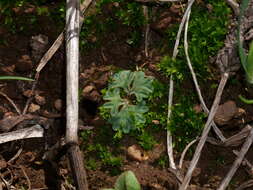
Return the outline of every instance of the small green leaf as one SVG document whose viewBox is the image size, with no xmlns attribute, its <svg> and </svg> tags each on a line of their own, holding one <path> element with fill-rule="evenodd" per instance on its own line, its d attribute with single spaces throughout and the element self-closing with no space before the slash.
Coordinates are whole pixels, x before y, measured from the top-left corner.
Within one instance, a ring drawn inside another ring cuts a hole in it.
<svg viewBox="0 0 253 190">
<path fill-rule="evenodd" d="M 0 80 L 19 80 L 30 81 L 34 81 L 34 80 L 29 78 L 16 76 L 0 76 Z"/>
<path fill-rule="evenodd" d="M 132 171 L 127 171 L 123 173 L 118 177 L 118 178 L 115 184 L 115 190 L 141 190 L 141 187 L 137 179 Z"/>
<path fill-rule="evenodd" d="M 247 68 L 246 66 L 247 72 L 247 81 L 251 84 L 253 84 L 253 42 L 251 42 L 248 55 L 247 60 L 247 66 L 246 64 Z"/>
</svg>

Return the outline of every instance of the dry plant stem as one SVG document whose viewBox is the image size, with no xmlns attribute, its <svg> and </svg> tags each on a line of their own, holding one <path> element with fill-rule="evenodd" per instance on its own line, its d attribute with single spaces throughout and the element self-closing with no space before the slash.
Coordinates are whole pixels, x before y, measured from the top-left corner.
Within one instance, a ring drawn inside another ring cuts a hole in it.
<svg viewBox="0 0 253 190">
<path fill-rule="evenodd" d="M 227 3 L 233 10 L 236 16 L 239 16 L 239 12 L 240 12 L 239 8 L 239 4 L 233 0 L 225 0 Z"/>
<path fill-rule="evenodd" d="M 229 76 L 229 74 L 228 73 L 224 73 L 222 76 L 217 92 L 215 98 L 209 115 L 203 131 L 199 142 L 198 144 L 192 160 L 189 167 L 185 177 L 179 189 L 180 190 L 186 190 L 188 186 L 192 176 L 192 174 L 197 164 L 200 157 L 201 152 L 208 136 L 211 126 L 211 123 L 218 108 L 222 93 L 226 83 Z"/>
<path fill-rule="evenodd" d="M 69 155 L 69 159 L 71 163 L 72 171 L 77 189 L 78 190 L 88 190 L 87 176 L 86 172 L 84 168 L 83 158 L 80 150 L 78 144 L 78 99 L 79 67 L 79 32 L 80 22 L 79 20 L 80 16 L 80 12 L 79 8 L 80 4 L 79 0 L 66 0 L 66 34 L 65 38 L 66 42 L 66 55 L 67 69 L 66 80 L 67 87 L 66 94 L 67 92 L 66 103 L 67 108 L 66 111 L 66 143 L 69 147 L 68 149 Z"/>
<path fill-rule="evenodd" d="M 191 0 L 188 4 L 188 6 L 185 12 L 181 22 L 179 28 L 177 35 L 176 41 L 174 47 L 173 54 L 172 58 L 175 59 L 177 55 L 178 51 L 178 48 L 182 31 L 184 25 L 186 20 L 186 18 L 195 0 Z M 167 150 L 169 158 L 171 168 L 176 169 L 176 166 L 174 161 L 173 152 L 172 136 L 169 130 L 167 130 Z M 173 96 L 174 86 L 173 75 L 171 75 L 170 78 L 170 85 L 168 101 L 168 111 L 167 120 L 167 124 L 169 124 L 170 120 L 172 103 L 173 101 Z"/>
<path fill-rule="evenodd" d="M 52 57 L 59 48 L 63 42 L 64 38 L 64 34 L 65 28 L 57 38 L 53 44 L 50 48 L 44 55 L 41 59 L 39 63 L 37 69 L 36 67 L 36 72 L 39 73 L 44 67 L 47 63 Z M 86 10 L 89 6 L 91 4 L 92 0 L 85 0 L 80 6 L 81 13 L 80 14 L 80 31 L 84 20 L 84 16 L 83 15 Z"/>
<path fill-rule="evenodd" d="M 244 159 L 245 155 L 248 151 L 251 145 L 252 145 L 253 139 L 253 128 L 252 128 L 246 140 L 241 149 L 237 158 L 234 162 L 233 165 L 230 170 L 226 176 L 223 180 L 218 189 L 216 190 L 225 190 L 227 187 L 232 178 L 237 170 L 241 164 L 243 159 Z"/>
<path fill-rule="evenodd" d="M 1 144 L 12 141 L 17 140 L 25 139 L 30 138 L 39 138 L 43 137 L 44 131 L 44 129 L 39 125 L 35 125 L 31 127 L 18 130 L 6 133 L 1 133 L 0 136 L 0 144 Z"/>
<path fill-rule="evenodd" d="M 12 189 L 10 188 L 10 184 L 6 181 L 2 175 L 0 174 L 1 181 L 2 181 L 7 189 L 8 190 Z"/>
<path fill-rule="evenodd" d="M 15 109 L 18 114 L 21 115 L 21 111 L 20 110 L 12 100 L 4 93 L 0 91 L 0 95 L 1 95 L 6 98 Z"/>
<path fill-rule="evenodd" d="M 248 167 L 247 171 L 251 177 L 252 175 L 253 177 L 253 166 L 245 157 L 243 160 L 243 164 L 247 166 Z M 235 150 L 233 150 L 233 153 L 237 156 L 239 156 L 239 152 Z"/>
<path fill-rule="evenodd" d="M 20 153 L 21 154 L 23 150 L 21 147 L 18 151 L 7 163 L 10 164 L 19 157 Z"/>
<path fill-rule="evenodd" d="M 28 185 L 28 190 L 31 190 L 31 182 L 26 172 L 25 171 L 24 167 L 22 166 L 20 166 L 21 169 L 27 181 Z"/>
<path fill-rule="evenodd" d="M 173 149 L 172 136 L 170 130 L 167 129 L 167 151 L 169 158 L 170 167 L 173 169 L 176 169 L 176 166 L 174 160 L 173 153 Z M 170 86 L 169 90 L 168 105 L 168 111 L 167 120 L 167 124 L 169 124 L 171 113 L 172 102 L 173 98 L 174 85 L 173 81 L 173 77 L 171 74 L 170 79 Z"/>
<path fill-rule="evenodd" d="M 242 190 L 253 186 L 253 180 L 251 180 L 253 179 L 249 180 L 240 185 L 236 190 Z"/>
<path fill-rule="evenodd" d="M 180 161 L 179 164 L 179 169 L 181 169 L 183 164 L 184 158 L 188 150 L 193 144 L 199 140 L 199 138 L 197 138 L 195 139 L 188 144 L 183 151 L 181 155 Z"/>
<path fill-rule="evenodd" d="M 203 109 L 206 114 L 209 114 L 209 111 L 206 105 L 202 95 L 201 92 L 200 87 L 199 87 L 196 75 L 192 66 L 188 51 L 188 43 L 187 39 L 189 19 L 190 15 L 190 10 L 187 16 L 185 27 L 184 34 L 184 48 L 187 61 L 187 64 L 190 70 L 193 80 L 195 86 L 200 102 Z M 222 133 L 213 121 L 212 120 L 212 125 L 214 130 L 221 141 L 225 141 L 226 139 L 223 135 Z"/>
<path fill-rule="evenodd" d="M 145 43 L 144 47 L 145 46 L 144 50 L 146 58 L 147 56 L 148 58 L 148 54 L 149 40 L 149 35 L 150 27 L 149 20 L 148 7 L 145 5 L 143 5 L 143 13 L 145 18 L 147 22 L 145 26 Z"/>
<path fill-rule="evenodd" d="M 66 52 L 67 72 L 66 76 L 67 84 L 67 94 L 66 103 L 67 107 L 66 112 L 66 143 L 78 143 L 78 134 L 77 136 L 78 128 L 78 94 L 79 60 L 79 0 L 67 0 L 66 25 Z"/>
</svg>

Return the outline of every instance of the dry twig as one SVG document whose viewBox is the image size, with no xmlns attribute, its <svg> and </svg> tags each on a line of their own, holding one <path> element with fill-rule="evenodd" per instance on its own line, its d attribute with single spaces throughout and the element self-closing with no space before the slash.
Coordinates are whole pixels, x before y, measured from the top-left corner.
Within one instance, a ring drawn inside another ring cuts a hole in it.
<svg viewBox="0 0 253 190">
<path fill-rule="evenodd" d="M 21 115 L 21 111 L 20 110 L 12 100 L 4 93 L 0 91 L 0 95 L 1 95 L 6 98 L 15 109 L 18 114 Z"/>
<path fill-rule="evenodd" d="M 213 104 L 209 115 L 203 131 L 199 142 L 195 152 L 194 155 L 187 172 L 182 184 L 179 189 L 180 190 L 186 190 L 188 186 L 192 176 L 192 174 L 195 168 L 200 157 L 201 152 L 206 141 L 211 127 L 211 123 L 218 108 L 219 103 L 221 98 L 222 93 L 226 83 L 229 76 L 229 74 L 228 73 L 224 73 L 222 76 L 218 89 L 216 94 L 215 99 Z"/>
<path fill-rule="evenodd" d="M 23 173 L 27 181 L 28 185 L 28 190 L 31 190 L 31 182 L 26 172 L 25 171 L 25 170 L 23 166 L 19 166 Z"/>
<path fill-rule="evenodd" d="M 252 144 L 253 140 L 253 128 L 252 128 L 246 140 L 241 149 L 237 158 L 234 162 L 233 165 L 230 170 L 225 177 L 217 190 L 222 190 L 226 189 L 229 183 L 237 170 L 241 164 L 244 158 L 246 153 L 247 153 L 249 149 Z"/>
</svg>

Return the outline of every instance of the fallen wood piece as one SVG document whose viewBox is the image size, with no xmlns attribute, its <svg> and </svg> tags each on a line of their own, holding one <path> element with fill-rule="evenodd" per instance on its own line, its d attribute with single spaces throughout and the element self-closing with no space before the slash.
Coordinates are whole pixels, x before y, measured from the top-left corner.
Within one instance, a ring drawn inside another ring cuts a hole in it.
<svg viewBox="0 0 253 190">
<path fill-rule="evenodd" d="M 243 140 L 248 136 L 252 128 L 251 126 L 247 125 L 247 126 L 240 131 L 240 132 L 235 135 L 234 135 L 229 138 L 227 138 L 227 139 L 223 144 L 222 142 L 221 146 L 229 147 L 227 146 L 237 146 L 241 144 L 242 144 Z"/>
<path fill-rule="evenodd" d="M 44 131 L 43 127 L 42 127 L 39 125 L 34 125 L 34 126 L 27 128 L 22 129 L 11 132 L 5 133 L 0 134 L 0 144 L 1 144 L 12 141 L 17 140 L 25 139 L 30 138 L 39 138 L 43 137 Z"/>
<path fill-rule="evenodd" d="M 226 189 L 226 188 L 234 175 L 237 170 L 241 164 L 244 158 L 246 153 L 247 153 L 249 149 L 252 144 L 253 140 L 253 128 L 251 128 L 250 132 L 246 140 L 241 149 L 237 158 L 234 162 L 233 165 L 230 170 L 227 174 L 226 176 L 221 183 L 218 189 L 216 190 L 222 190 Z"/>
<path fill-rule="evenodd" d="M 249 175 L 253 178 L 253 165 L 245 158 L 244 157 L 242 165 L 246 165 L 247 166 L 246 170 Z M 233 152 L 237 157 L 239 154 L 239 152 L 235 150 L 233 150 Z"/>
<path fill-rule="evenodd" d="M 236 190 L 242 190 L 253 186 L 253 180 L 249 180 L 245 182 L 239 186 Z"/>
<path fill-rule="evenodd" d="M 180 185 L 179 190 L 186 190 L 188 186 L 192 176 L 194 170 L 197 164 L 200 157 L 201 152 L 206 141 L 208 136 L 208 134 L 211 128 L 211 124 L 213 120 L 215 114 L 218 108 L 219 103 L 221 98 L 222 93 L 226 83 L 229 76 L 229 74 L 228 73 L 224 73 L 222 76 L 217 92 L 211 109 L 209 114 L 208 119 L 206 123 L 203 131 L 199 142 L 198 144 L 192 160 L 189 167 L 185 177 L 183 181 L 181 187 Z"/>
</svg>

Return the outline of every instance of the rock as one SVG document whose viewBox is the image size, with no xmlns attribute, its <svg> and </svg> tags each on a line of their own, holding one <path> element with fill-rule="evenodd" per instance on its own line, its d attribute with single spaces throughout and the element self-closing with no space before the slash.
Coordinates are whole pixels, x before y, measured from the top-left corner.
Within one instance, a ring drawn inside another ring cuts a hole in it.
<svg viewBox="0 0 253 190">
<path fill-rule="evenodd" d="M 46 102 L 46 101 L 45 97 L 38 95 L 36 95 L 35 98 L 36 103 L 40 105 L 44 105 Z"/>
<path fill-rule="evenodd" d="M 91 91 L 95 89 L 95 86 L 91 85 L 89 85 L 85 87 L 82 91 L 82 96 L 84 96 L 84 97 L 91 93 Z"/>
<path fill-rule="evenodd" d="M 62 100 L 61 99 L 57 99 L 54 103 L 54 108 L 55 106 L 56 110 L 61 111 L 62 109 Z"/>
<path fill-rule="evenodd" d="M 233 117 L 237 115 L 238 111 L 238 109 L 235 103 L 235 102 L 230 100 L 219 106 L 214 118 L 215 123 L 216 123 L 221 126 L 224 125 L 228 124 L 228 123 L 232 118 L 233 120 Z"/>
<path fill-rule="evenodd" d="M 149 157 L 147 155 L 140 147 L 136 145 L 131 145 L 133 146 L 128 147 L 127 151 L 127 155 L 132 159 L 136 161 L 142 162 L 143 161 L 148 160 Z"/>
<path fill-rule="evenodd" d="M 31 70 L 33 66 L 32 64 L 32 60 L 31 60 L 30 56 L 26 55 L 22 55 L 21 58 L 19 58 L 16 65 L 15 66 L 15 70 L 19 72 L 26 72 Z"/>
<path fill-rule="evenodd" d="M 7 162 L 4 160 L 0 160 L 0 169 L 3 169 L 7 167 Z"/>
<path fill-rule="evenodd" d="M 28 112 L 33 113 L 39 110 L 40 108 L 40 106 L 36 104 L 32 103 L 31 103 L 28 109 Z"/>
<path fill-rule="evenodd" d="M 156 145 L 155 145 L 153 149 L 150 151 L 148 151 L 148 153 L 149 161 L 153 162 L 161 157 L 161 156 L 166 150 L 166 148 L 164 144 L 158 144 Z"/>
</svg>

